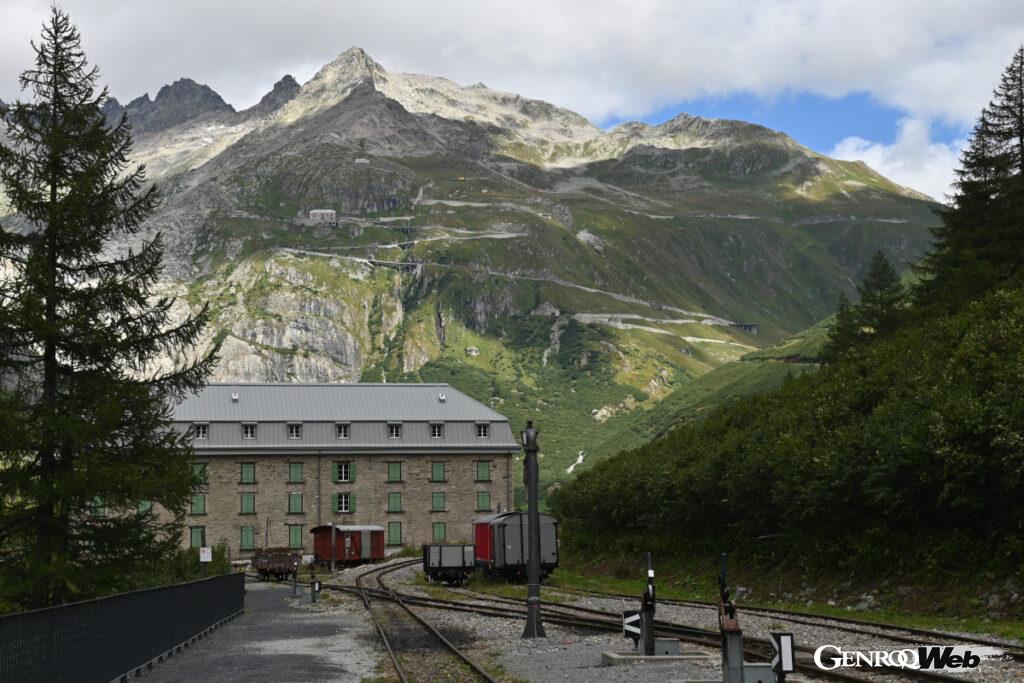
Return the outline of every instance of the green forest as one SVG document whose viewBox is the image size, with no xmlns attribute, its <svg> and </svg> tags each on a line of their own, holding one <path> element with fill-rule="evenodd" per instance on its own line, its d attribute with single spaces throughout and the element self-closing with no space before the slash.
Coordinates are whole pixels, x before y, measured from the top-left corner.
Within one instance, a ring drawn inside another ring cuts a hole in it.
<svg viewBox="0 0 1024 683">
<path fill-rule="evenodd" d="M 862 577 L 909 577 L 939 582 L 955 576 L 1002 577 L 1018 575 L 1024 559 L 1024 348 L 1024 47 L 1017 52 L 981 116 L 962 155 L 952 196 L 940 216 L 931 251 L 902 282 L 881 253 L 860 286 L 858 303 L 841 300 L 820 355 L 821 369 L 790 379 L 771 393 L 743 399 L 680 425 L 649 444 L 623 452 L 585 472 L 551 496 L 571 554 L 630 556 L 647 549 L 669 558 L 715 558 L 719 552 L 739 552 L 752 565 L 803 572 Z"/>
</svg>

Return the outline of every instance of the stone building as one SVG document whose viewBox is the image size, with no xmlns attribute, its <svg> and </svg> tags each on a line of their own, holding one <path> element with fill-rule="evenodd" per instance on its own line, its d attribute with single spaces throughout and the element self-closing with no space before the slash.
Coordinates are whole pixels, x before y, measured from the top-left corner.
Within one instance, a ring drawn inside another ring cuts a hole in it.
<svg viewBox="0 0 1024 683">
<path fill-rule="evenodd" d="M 309 220 L 314 223 L 321 224 L 329 224 L 333 225 L 337 223 L 337 218 L 336 211 L 332 209 L 314 209 L 309 211 Z"/>
<path fill-rule="evenodd" d="M 490 512 L 510 509 L 512 498 L 511 456 L 518 450 L 507 418 L 446 384 L 211 384 L 196 396 L 187 398 L 173 410 L 175 428 L 191 436 L 197 459 L 194 466 L 206 483 L 194 494 L 183 540 L 185 547 L 227 543 L 232 559 L 246 559 L 256 547 L 288 546 L 312 553 L 311 528 L 324 523 L 382 525 L 389 546 L 471 542 L 471 519 Z"/>
</svg>

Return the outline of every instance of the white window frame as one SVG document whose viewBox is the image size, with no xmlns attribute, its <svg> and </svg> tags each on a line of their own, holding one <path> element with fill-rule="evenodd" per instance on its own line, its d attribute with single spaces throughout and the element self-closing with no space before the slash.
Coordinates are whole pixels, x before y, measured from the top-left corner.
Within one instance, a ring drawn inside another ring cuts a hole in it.
<svg viewBox="0 0 1024 683">
<path fill-rule="evenodd" d="M 388 439 L 401 439 L 401 423 L 388 423 Z"/>
<path fill-rule="evenodd" d="M 349 493 L 338 493 L 338 498 L 337 499 L 338 503 L 336 512 L 341 513 L 346 513 L 350 512 L 350 506 Z"/>
<path fill-rule="evenodd" d="M 302 423 L 288 423 L 287 427 L 288 429 L 288 438 L 291 440 L 302 440 Z"/>
<path fill-rule="evenodd" d="M 256 425 L 243 423 L 242 428 L 242 434 L 243 440 L 254 440 L 256 437 Z"/>
<path fill-rule="evenodd" d="M 489 423 L 478 423 L 476 426 L 476 432 L 477 438 L 481 439 L 485 439 L 489 438 Z"/>
<path fill-rule="evenodd" d="M 208 423 L 193 423 L 194 435 L 194 440 L 208 440 Z"/>
<path fill-rule="evenodd" d="M 336 439 L 346 439 L 350 438 L 350 423 L 336 423 Z"/>
<path fill-rule="evenodd" d="M 444 427 L 443 423 L 433 423 L 430 425 L 431 431 L 431 439 L 444 439 Z"/>
<path fill-rule="evenodd" d="M 338 482 L 346 483 L 350 482 L 350 463 L 346 461 L 338 461 Z"/>
</svg>

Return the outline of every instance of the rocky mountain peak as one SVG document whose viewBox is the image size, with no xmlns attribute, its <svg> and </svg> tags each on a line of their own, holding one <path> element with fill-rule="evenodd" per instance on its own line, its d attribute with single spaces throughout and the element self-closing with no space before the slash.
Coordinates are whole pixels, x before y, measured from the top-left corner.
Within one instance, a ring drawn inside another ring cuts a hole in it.
<svg viewBox="0 0 1024 683">
<path fill-rule="evenodd" d="M 130 102 L 124 109 L 134 130 L 138 132 L 153 132 L 166 129 L 185 122 L 205 117 L 234 114 L 235 110 L 221 98 L 221 96 L 208 86 L 187 78 L 183 78 L 162 87 L 154 100 L 150 100 L 148 93 Z"/>
<path fill-rule="evenodd" d="M 319 70 L 310 83 L 320 80 L 349 83 L 368 78 L 372 80 L 386 74 L 386 70 L 374 60 L 361 48 L 357 46 L 352 46 Z"/>
<path fill-rule="evenodd" d="M 287 74 L 277 82 L 270 91 L 261 98 L 260 102 L 244 111 L 243 114 L 248 118 L 267 116 L 279 109 L 294 98 L 299 92 L 301 87 L 291 75 Z"/>
</svg>

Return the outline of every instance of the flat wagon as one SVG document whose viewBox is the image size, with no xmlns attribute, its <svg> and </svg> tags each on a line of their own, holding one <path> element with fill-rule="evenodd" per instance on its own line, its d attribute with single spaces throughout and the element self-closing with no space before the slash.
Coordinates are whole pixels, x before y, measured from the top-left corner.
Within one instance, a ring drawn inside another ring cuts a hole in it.
<svg viewBox="0 0 1024 683">
<path fill-rule="evenodd" d="M 474 553 L 474 546 L 470 545 L 427 545 L 423 546 L 423 570 L 428 579 L 433 582 L 442 581 L 450 585 L 458 585 L 466 581 L 471 573 L 476 569 Z"/>
<path fill-rule="evenodd" d="M 279 548 L 261 548 L 254 551 L 252 562 L 252 566 L 263 579 L 268 579 L 272 577 L 280 580 L 289 576 L 302 564 L 302 553 L 280 546 Z"/>
<path fill-rule="evenodd" d="M 329 565 L 332 554 L 332 527 L 333 531 L 334 561 L 344 563 L 355 563 L 375 561 L 384 559 L 385 544 L 383 527 L 372 525 L 328 525 L 315 526 L 310 532 L 313 536 L 314 562 L 319 565 Z"/>
<path fill-rule="evenodd" d="M 489 573 L 515 581 L 525 581 L 527 572 L 529 534 L 528 527 L 528 514 L 520 512 L 505 512 L 474 519 L 475 561 L 476 565 Z M 552 515 L 540 514 L 541 579 L 546 578 L 558 565 L 558 522 Z"/>
</svg>

